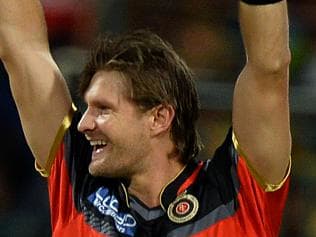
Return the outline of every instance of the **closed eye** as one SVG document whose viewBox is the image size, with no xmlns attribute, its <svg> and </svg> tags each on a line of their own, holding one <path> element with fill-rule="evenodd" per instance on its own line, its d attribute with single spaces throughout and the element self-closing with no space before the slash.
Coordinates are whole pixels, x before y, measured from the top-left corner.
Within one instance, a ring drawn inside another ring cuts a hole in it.
<svg viewBox="0 0 316 237">
<path fill-rule="evenodd" d="M 110 113 L 110 109 L 106 107 L 102 107 L 104 108 L 99 108 L 98 110 L 100 115 L 109 114 Z"/>
</svg>

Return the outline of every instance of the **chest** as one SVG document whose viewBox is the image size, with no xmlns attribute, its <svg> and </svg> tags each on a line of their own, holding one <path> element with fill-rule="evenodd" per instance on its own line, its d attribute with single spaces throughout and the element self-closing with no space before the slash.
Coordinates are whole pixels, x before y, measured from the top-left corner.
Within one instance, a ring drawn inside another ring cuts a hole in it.
<svg viewBox="0 0 316 237">
<path fill-rule="evenodd" d="M 152 209 L 148 208 L 139 201 L 131 198 L 127 204 L 123 197 L 116 191 L 104 186 L 100 187 L 82 199 L 81 204 L 81 208 L 85 218 L 85 222 L 99 232 L 109 236 L 127 236 L 158 237 L 167 236 L 171 237 L 180 236 L 192 236 L 196 233 L 209 229 L 221 220 L 233 215 L 237 209 L 235 196 L 227 197 L 223 197 L 221 193 L 214 188 L 199 186 L 191 188 L 189 192 L 179 196 L 169 203 L 168 207 L 165 210 L 160 207 Z"/>
</svg>

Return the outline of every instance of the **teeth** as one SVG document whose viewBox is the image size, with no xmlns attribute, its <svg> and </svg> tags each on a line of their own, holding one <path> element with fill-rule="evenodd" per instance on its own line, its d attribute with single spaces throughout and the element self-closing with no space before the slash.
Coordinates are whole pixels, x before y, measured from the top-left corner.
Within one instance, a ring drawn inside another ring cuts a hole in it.
<svg viewBox="0 0 316 237">
<path fill-rule="evenodd" d="M 107 145 L 107 142 L 106 142 L 102 140 L 97 140 L 93 141 L 90 141 L 90 144 L 91 146 L 102 145 L 104 146 Z"/>
</svg>

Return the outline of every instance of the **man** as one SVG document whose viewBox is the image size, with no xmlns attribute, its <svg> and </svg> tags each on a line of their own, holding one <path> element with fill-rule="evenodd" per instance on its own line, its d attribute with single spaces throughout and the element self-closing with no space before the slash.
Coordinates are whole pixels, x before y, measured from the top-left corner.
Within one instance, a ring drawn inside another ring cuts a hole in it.
<svg viewBox="0 0 316 237">
<path fill-rule="evenodd" d="M 212 160 L 199 163 L 196 159 L 201 146 L 196 129 L 196 122 L 198 118 L 198 101 L 190 70 L 169 45 L 150 32 L 138 31 L 122 36 L 102 39 L 94 48 L 84 71 L 80 88 L 87 107 L 82 116 L 73 105 L 63 78 L 50 53 L 42 10 L 39 1 L 20 0 L 16 1 L 1 1 L 0 16 L 0 54 L 10 76 L 11 88 L 16 102 L 27 141 L 36 159 L 36 167 L 44 176 L 48 176 L 53 236 L 277 236 L 288 189 L 289 181 L 291 140 L 289 124 L 288 85 L 288 68 L 290 57 L 288 38 L 287 1 L 268 0 L 240 2 L 240 23 L 247 56 L 247 62 L 236 83 L 233 105 L 233 131 L 229 132 L 224 143 L 216 152 Z"/>
</svg>

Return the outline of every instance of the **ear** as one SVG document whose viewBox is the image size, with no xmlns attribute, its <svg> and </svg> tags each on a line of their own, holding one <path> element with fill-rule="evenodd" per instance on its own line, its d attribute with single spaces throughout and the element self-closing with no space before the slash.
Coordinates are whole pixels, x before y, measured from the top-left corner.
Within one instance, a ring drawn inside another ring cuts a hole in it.
<svg viewBox="0 0 316 237">
<path fill-rule="evenodd" d="M 161 105 L 154 107 L 151 112 L 151 124 L 150 126 L 152 135 L 155 136 L 167 131 L 171 128 L 171 125 L 175 115 L 175 111 L 173 107 L 170 105 Z"/>
</svg>

